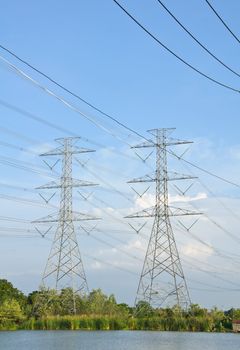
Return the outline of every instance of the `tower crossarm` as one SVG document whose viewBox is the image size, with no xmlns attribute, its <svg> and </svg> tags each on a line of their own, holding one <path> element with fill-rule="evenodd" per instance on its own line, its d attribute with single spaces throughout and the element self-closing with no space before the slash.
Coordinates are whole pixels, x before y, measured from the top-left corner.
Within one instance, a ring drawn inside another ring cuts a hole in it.
<svg viewBox="0 0 240 350">
<path fill-rule="evenodd" d="M 68 219 L 68 217 L 66 217 L 64 218 L 64 222 L 80 221 L 95 220 L 100 220 L 101 218 L 85 214 L 86 213 L 75 212 L 71 212 Z M 42 218 L 32 221 L 32 223 L 57 223 L 62 220 L 61 219 L 59 216 L 59 215 L 58 211 L 57 213 L 54 213 Z"/>
<path fill-rule="evenodd" d="M 155 206 L 145 209 L 142 210 L 133 214 L 131 214 L 127 216 L 124 217 L 127 218 L 139 218 L 154 217 L 156 212 L 156 207 Z"/>
<path fill-rule="evenodd" d="M 41 154 L 39 155 L 43 157 L 52 156 L 60 156 L 64 155 L 64 151 L 63 147 L 59 147 L 57 148 L 56 148 L 47 152 Z M 75 147 L 71 150 L 71 154 L 77 154 L 84 153 L 95 152 L 95 150 L 88 149 L 84 148 Z"/>
<path fill-rule="evenodd" d="M 197 179 L 198 177 L 185 174 L 181 174 L 177 172 L 173 172 L 169 171 L 168 173 L 167 180 L 169 181 L 186 180 Z"/>
<path fill-rule="evenodd" d="M 131 147 L 132 149 L 139 148 L 143 148 L 154 147 L 156 146 L 154 142 L 152 140 L 148 140 L 150 141 L 143 142 L 139 144 L 135 145 Z"/>
<path fill-rule="evenodd" d="M 166 174 L 164 175 L 167 181 L 187 180 L 193 179 L 197 179 L 197 177 L 189 175 L 184 174 L 180 174 L 176 172 L 169 172 L 167 176 L 166 175 Z M 151 174 L 147 174 L 141 177 L 137 178 L 135 178 L 127 182 L 128 183 L 137 183 L 152 182 L 156 182 L 157 179 L 156 172 L 155 172 Z"/>
<path fill-rule="evenodd" d="M 147 182 L 155 182 L 156 180 L 156 174 L 154 173 L 149 175 L 148 174 L 138 178 L 135 178 L 127 182 L 127 183 L 131 184 L 132 183 L 136 183 L 140 182 L 138 183 Z"/>
<path fill-rule="evenodd" d="M 167 206 L 167 215 L 170 216 L 185 216 L 198 215 L 202 215 L 202 213 L 200 212 L 184 209 L 170 206 Z M 156 206 L 154 206 L 149 208 L 148 208 L 129 215 L 124 218 L 138 218 L 155 217 L 157 211 Z M 166 216 L 166 212 L 165 210 L 162 216 L 160 213 L 159 217 L 164 217 Z"/>
<path fill-rule="evenodd" d="M 99 184 L 83 180 L 73 179 L 69 179 L 72 181 L 65 181 L 63 184 L 60 180 L 60 182 L 52 181 L 44 185 L 37 187 L 36 189 L 40 190 L 45 189 L 50 189 L 68 187 L 81 187 L 92 186 L 96 186 Z"/>
<path fill-rule="evenodd" d="M 170 140 L 163 144 L 161 143 L 154 142 L 150 140 L 130 147 L 133 149 L 142 148 L 156 147 L 157 146 L 163 148 L 163 147 L 172 146 L 188 144 L 194 143 L 192 141 L 182 140 L 174 139 L 170 139 Z"/>
<path fill-rule="evenodd" d="M 187 216 L 198 215 L 202 215 L 202 213 L 201 212 L 189 210 L 175 207 L 171 206 L 168 206 L 169 216 Z"/>
</svg>

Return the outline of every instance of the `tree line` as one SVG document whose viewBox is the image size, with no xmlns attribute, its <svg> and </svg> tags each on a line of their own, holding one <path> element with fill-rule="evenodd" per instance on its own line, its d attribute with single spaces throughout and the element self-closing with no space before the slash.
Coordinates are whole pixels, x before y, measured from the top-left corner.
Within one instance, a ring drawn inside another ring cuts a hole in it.
<svg viewBox="0 0 240 350">
<path fill-rule="evenodd" d="M 71 329 L 94 330 L 144 330 L 177 331 L 227 332 L 232 330 L 232 321 L 235 319 L 240 319 L 240 309 L 232 309 L 225 311 L 214 308 L 210 310 L 203 308 L 196 304 L 192 304 L 188 310 L 182 310 L 176 306 L 169 308 L 152 308 L 148 302 L 140 301 L 134 308 L 124 303 L 117 303 L 116 299 L 113 295 L 107 296 L 99 289 L 93 290 L 86 296 L 75 295 L 73 306 L 73 292 L 71 288 L 67 288 L 58 293 L 54 290 L 45 290 L 35 291 L 27 295 L 25 295 L 5 279 L 0 279 L 0 330 L 29 329 L 29 330 L 40 329 L 45 330 Z"/>
</svg>

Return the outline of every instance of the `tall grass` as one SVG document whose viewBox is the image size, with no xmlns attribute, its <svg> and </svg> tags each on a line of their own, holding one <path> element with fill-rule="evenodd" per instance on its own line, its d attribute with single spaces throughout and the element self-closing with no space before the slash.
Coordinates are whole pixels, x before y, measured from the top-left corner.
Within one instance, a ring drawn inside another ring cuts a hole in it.
<svg viewBox="0 0 240 350">
<path fill-rule="evenodd" d="M 132 318 L 134 317 L 125 318 L 105 316 L 87 316 L 51 316 L 40 319 L 30 319 L 23 322 L 19 328 L 27 330 L 107 330 L 140 330 L 163 331 L 189 331 L 208 332 L 225 331 L 225 328 L 220 325 L 212 324 L 209 319 L 201 318 L 170 318 L 153 317 L 147 318 Z"/>
<path fill-rule="evenodd" d="M 38 320 L 32 319 L 26 321 L 21 325 L 21 329 L 32 330 L 116 330 L 129 329 L 128 324 L 128 320 L 118 318 L 97 316 L 90 317 L 88 316 L 57 316 L 53 317 L 52 316 L 44 318 Z"/>
</svg>

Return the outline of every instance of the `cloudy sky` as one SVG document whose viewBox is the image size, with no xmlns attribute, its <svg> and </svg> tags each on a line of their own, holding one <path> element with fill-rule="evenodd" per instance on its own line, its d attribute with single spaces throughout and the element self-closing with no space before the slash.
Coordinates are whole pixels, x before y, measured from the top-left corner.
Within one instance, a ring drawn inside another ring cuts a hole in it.
<svg viewBox="0 0 240 350">
<path fill-rule="evenodd" d="M 53 174 L 38 154 L 55 147 L 54 138 L 77 135 L 83 138 L 78 145 L 95 149 L 95 153 L 78 157 L 83 166 L 75 161 L 74 177 L 96 182 L 100 185 L 90 190 L 82 189 L 74 194 L 74 209 L 102 217 L 94 229 L 95 223 L 84 223 L 75 225 L 90 289 L 101 287 L 107 293 L 114 293 L 118 300 L 133 304 L 152 223 L 150 218 L 138 235 L 129 223 L 137 229 L 146 221 L 123 219 L 127 215 L 155 204 L 153 186 L 140 198 L 126 182 L 152 172 L 154 167 L 154 153 L 143 163 L 140 158 L 148 157 L 148 150 L 136 153 L 129 146 L 141 142 L 140 138 L 124 129 L 77 99 L 57 87 L 0 48 L 0 165 L 1 169 L 0 182 L 1 221 L 0 234 L 0 278 L 6 278 L 26 292 L 37 288 L 48 256 L 54 232 L 54 226 L 46 237 L 42 238 L 31 221 L 55 211 L 59 198 L 56 194 L 47 206 L 34 188 L 54 179 L 61 170 L 58 163 Z M 146 137 L 148 128 L 176 127 L 173 137 L 194 141 L 192 145 L 174 147 L 173 151 L 179 155 L 186 151 L 184 159 L 240 185 L 239 94 L 213 84 L 189 69 L 167 53 L 131 22 L 111 0 L 97 1 L 43 1 L 39 2 L 10 0 L 3 5 L 0 15 L 1 45 L 9 49 L 88 101 Z M 192 301 L 208 307 L 215 305 L 225 308 L 238 305 L 240 285 L 239 277 L 240 253 L 239 220 L 240 188 L 206 174 L 169 155 L 169 170 L 200 177 L 194 180 L 169 184 L 169 201 L 174 206 L 200 211 L 204 213 L 188 232 L 188 228 L 194 223 L 195 218 L 171 219 Z M 154 0 L 120 2 L 161 40 L 182 57 L 206 74 L 237 89 L 240 85 L 239 78 L 215 62 L 181 30 Z M 239 45 L 224 28 L 203 1 L 166 2 L 170 9 L 205 45 L 234 70 L 239 71 Z M 235 0 L 222 3 L 213 2 L 236 33 L 238 28 L 240 4 Z M 142 194 L 148 186 L 134 185 L 134 189 Z"/>
</svg>

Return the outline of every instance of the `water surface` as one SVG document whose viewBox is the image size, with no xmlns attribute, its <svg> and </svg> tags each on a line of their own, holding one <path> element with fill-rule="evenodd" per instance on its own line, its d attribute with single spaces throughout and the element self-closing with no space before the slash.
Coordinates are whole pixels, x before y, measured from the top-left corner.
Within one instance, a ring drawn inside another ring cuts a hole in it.
<svg viewBox="0 0 240 350">
<path fill-rule="evenodd" d="M 240 350 L 240 335 L 236 334 L 191 333 L 169 332 L 129 331 L 67 331 L 17 331 L 15 332 L 0 332 L 0 350 L 91 350 L 204 350 Z"/>
</svg>

